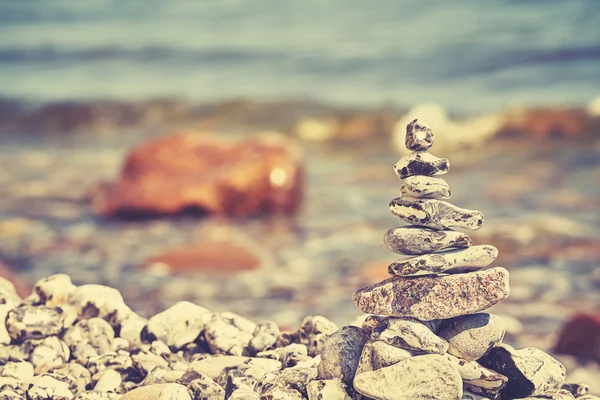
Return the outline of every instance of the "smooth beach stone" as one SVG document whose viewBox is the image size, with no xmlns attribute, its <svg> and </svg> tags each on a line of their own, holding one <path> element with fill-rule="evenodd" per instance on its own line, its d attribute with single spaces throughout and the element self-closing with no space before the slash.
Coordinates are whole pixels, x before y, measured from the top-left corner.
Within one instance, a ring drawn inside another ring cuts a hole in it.
<svg viewBox="0 0 600 400">
<path fill-rule="evenodd" d="M 356 376 L 364 372 L 371 371 L 390 366 L 404 360 L 413 357 L 412 353 L 407 350 L 391 345 L 379 340 L 375 341 L 371 340 L 365 344 L 360 358 L 358 367 L 356 371 Z"/>
<path fill-rule="evenodd" d="M 346 386 L 339 377 L 334 379 L 320 380 L 310 382 L 307 387 L 308 400 L 352 400 L 352 398 L 348 395 Z"/>
<path fill-rule="evenodd" d="M 420 151 L 401 158 L 394 166 L 394 170 L 397 176 L 401 179 L 416 175 L 427 176 L 433 176 L 445 174 L 449 171 L 449 160 L 445 158 L 439 158 L 426 151 Z"/>
<path fill-rule="evenodd" d="M 431 148 L 434 142 L 434 134 L 432 130 L 429 126 L 422 122 L 416 119 L 407 124 L 406 131 L 405 144 L 408 149 L 413 151 L 426 150 Z"/>
<path fill-rule="evenodd" d="M 498 254 L 498 250 L 494 246 L 486 245 L 479 245 L 462 249 L 432 254 L 427 254 L 407 259 L 398 260 L 389 265 L 388 270 L 390 274 L 401 276 L 407 276 L 421 274 L 460 273 L 476 271 L 488 266 L 495 260 Z"/>
<path fill-rule="evenodd" d="M 400 191 L 403 197 L 421 198 L 444 199 L 449 199 L 451 196 L 451 190 L 449 185 L 444 179 L 432 177 L 417 175 L 404 178 L 404 183 L 401 187 Z"/>
<path fill-rule="evenodd" d="M 369 340 L 369 335 L 359 327 L 353 326 L 344 326 L 330 336 L 324 344 L 321 354 L 321 361 L 318 367 L 318 375 L 320 379 L 327 379 L 340 378 L 347 384 L 351 384 L 355 374 L 364 345 Z"/>
<path fill-rule="evenodd" d="M 354 388 L 363 395 L 374 399 L 397 400 L 429 400 L 433 398 L 437 400 L 455 400 L 460 398 L 462 394 L 462 380 L 460 375 L 447 359 L 439 355 L 424 355 L 410 358 L 390 366 L 373 371 L 365 372 L 355 377 L 354 382 Z"/>
<path fill-rule="evenodd" d="M 177 350 L 186 345 L 195 341 L 195 340 L 211 320 L 213 315 L 210 311 L 204 308 L 187 301 L 181 301 L 166 310 L 155 315 L 149 319 L 145 331 L 145 336 L 152 336 L 168 345 L 172 349 Z"/>
<path fill-rule="evenodd" d="M 454 318 L 448 321 L 444 321 L 445 325 L 440 331 L 438 335 L 449 343 L 448 353 L 467 361 L 474 361 L 484 356 L 493 347 L 500 343 L 503 339 L 506 331 L 506 327 L 504 321 L 499 317 L 495 315 L 486 313 L 478 313 L 476 314 L 466 315 Z"/>
<path fill-rule="evenodd" d="M 362 312 L 379 315 L 417 318 L 422 321 L 428 321 L 436 319 L 445 319 L 478 312 L 484 310 L 505 299 L 509 293 L 509 272 L 500 266 L 490 269 L 463 274 L 440 276 L 393 277 L 358 290 L 352 297 L 353 301 Z"/>
<path fill-rule="evenodd" d="M 70 295 L 75 291 L 76 287 L 72 282 L 70 277 L 65 274 L 56 274 L 40 280 L 33 286 L 32 294 L 23 301 L 28 304 L 43 305 L 50 307 L 62 306 L 66 304 Z"/>
<path fill-rule="evenodd" d="M 449 360 L 459 373 L 463 381 L 463 388 L 476 395 L 496 398 L 500 392 L 506 385 L 508 378 L 503 375 L 482 366 L 475 361 L 467 362 L 449 354 L 443 355 Z"/>
<path fill-rule="evenodd" d="M 399 198 L 395 198 L 390 202 L 389 207 L 392 213 L 407 223 L 436 229 L 461 228 L 473 230 L 478 230 L 483 225 L 484 219 L 483 213 L 479 211 L 460 208 L 450 203 L 444 201 L 432 199 L 422 199 L 418 200 Z"/>
<path fill-rule="evenodd" d="M 450 230 L 443 231 L 416 226 L 409 226 L 389 229 L 384 236 L 383 242 L 390 251 L 407 255 L 421 255 L 449 249 L 457 249 L 469 247 L 473 242 L 468 235 L 463 233 Z"/>
<path fill-rule="evenodd" d="M 62 309 L 57 307 L 34 306 L 22 305 L 9 311 L 6 318 L 5 324 L 8 332 L 11 338 L 18 342 L 28 339 L 40 339 L 59 334 L 63 328 L 64 313 Z"/>
<path fill-rule="evenodd" d="M 182 385 L 174 383 L 169 383 L 167 384 L 158 384 L 139 387 L 124 394 L 121 398 L 121 400 L 191 400 L 191 397 L 186 387 Z"/>
<path fill-rule="evenodd" d="M 406 350 L 434 354 L 444 354 L 448 349 L 448 343 L 443 339 L 437 336 L 430 328 L 420 321 L 413 318 L 388 318 L 385 323 L 377 327 L 371 335 L 371 338 Z"/>
<path fill-rule="evenodd" d="M 521 350 L 516 350 L 505 343 L 491 349 L 486 356 L 479 360 L 479 364 L 505 375 L 509 380 L 506 387 L 501 394 L 508 398 L 524 398 L 530 396 L 545 396 L 557 392 L 565 381 L 566 368 L 558 361 L 546 353 L 536 348 L 525 348 Z"/>
</svg>

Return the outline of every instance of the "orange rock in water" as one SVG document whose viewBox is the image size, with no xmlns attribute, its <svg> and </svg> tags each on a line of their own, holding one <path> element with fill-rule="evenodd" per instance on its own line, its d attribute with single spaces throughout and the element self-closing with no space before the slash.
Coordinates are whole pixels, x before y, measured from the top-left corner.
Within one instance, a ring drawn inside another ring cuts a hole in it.
<svg viewBox="0 0 600 400">
<path fill-rule="evenodd" d="M 565 324 L 555 346 L 554 351 L 561 354 L 567 354 L 587 359 L 594 359 L 600 362 L 600 315 L 578 314 L 571 320 Z"/>
<path fill-rule="evenodd" d="M 586 136 L 589 132 L 590 124 L 590 117 L 584 109 L 555 108 L 535 108 L 533 109 L 524 109 L 512 110 L 506 113 L 505 118 L 505 124 L 499 133 L 502 136 L 530 136 L 536 138 L 569 138 Z"/>
<path fill-rule="evenodd" d="M 185 272 L 189 271 L 202 272 L 209 274 L 225 275 L 247 270 L 251 270 L 259 268 L 262 264 L 261 257 L 250 249 L 240 245 L 223 241 L 209 241 L 207 242 L 179 246 L 181 247 L 169 249 L 162 253 L 151 258 L 146 264 L 151 268 L 158 263 L 167 265 L 171 272 Z"/>
<path fill-rule="evenodd" d="M 278 135 L 266 135 L 244 140 L 229 140 L 191 133 L 184 133 L 165 137 L 141 144 L 130 152 L 126 159 L 120 177 L 115 183 L 101 186 L 93 197 L 93 209 L 102 216 L 133 216 L 151 214 L 170 214 L 193 210 L 219 215 L 241 217 L 268 213 L 287 214 L 295 212 L 300 206 L 303 193 L 304 174 L 303 159 L 300 149 L 294 143 Z"/>
</svg>

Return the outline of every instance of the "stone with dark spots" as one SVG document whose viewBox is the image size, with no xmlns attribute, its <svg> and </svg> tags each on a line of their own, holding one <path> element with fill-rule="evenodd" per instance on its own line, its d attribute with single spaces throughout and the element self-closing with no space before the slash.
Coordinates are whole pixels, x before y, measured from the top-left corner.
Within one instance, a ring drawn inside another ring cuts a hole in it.
<svg viewBox="0 0 600 400">
<path fill-rule="evenodd" d="M 467 234 L 450 230 L 442 231 L 426 228 L 419 226 L 408 226 L 404 227 L 394 228 L 387 231 L 383 239 L 384 243 L 389 250 L 400 254 L 411 255 L 421 255 L 451 249 L 467 248 L 473 243 Z"/>
<path fill-rule="evenodd" d="M 449 160 L 445 158 L 439 158 L 425 151 L 420 151 L 401 158 L 394 166 L 394 171 L 400 179 L 404 179 L 408 177 L 416 175 L 431 176 L 446 174 L 449 170 Z"/>
<path fill-rule="evenodd" d="M 449 184 L 444 179 L 425 176 L 415 175 L 404 179 L 404 184 L 402 185 L 400 190 L 403 197 L 422 198 L 445 199 L 449 199 L 451 196 L 451 192 Z"/>
<path fill-rule="evenodd" d="M 390 202 L 389 206 L 392 213 L 404 221 L 410 224 L 428 227 L 436 229 L 459 228 L 463 228 L 473 230 L 477 230 L 483 225 L 484 217 L 480 211 L 464 209 L 444 201 L 433 199 L 420 199 L 420 200 L 400 198 L 395 198 Z"/>
<path fill-rule="evenodd" d="M 460 398 L 463 389 L 461 376 L 447 359 L 440 355 L 429 354 L 410 358 L 390 366 L 373 371 L 364 372 L 354 378 L 354 388 L 361 394 L 370 398 L 392 400 L 456 400 Z"/>
<path fill-rule="evenodd" d="M 507 377 L 509 382 L 502 392 L 502 396 L 508 398 L 525 398 L 529 396 L 546 396 L 557 392 L 564 382 L 566 371 L 565 367 L 555 359 L 541 350 L 534 348 L 525 348 L 521 350 L 516 350 L 505 343 L 494 348 L 478 362 L 483 366 L 498 372 Z"/>
<path fill-rule="evenodd" d="M 413 318 L 387 318 L 384 323 L 380 324 L 371 334 L 371 339 L 380 341 L 412 352 L 438 354 L 444 354 L 448 349 L 448 343 L 443 339 L 439 337 L 425 324 Z"/>
<path fill-rule="evenodd" d="M 344 326 L 330 336 L 324 344 L 321 354 L 321 362 L 318 366 L 318 375 L 319 379 L 328 379 L 339 378 L 343 380 L 345 384 L 351 385 L 361 356 L 362 350 L 369 337 L 367 333 L 360 328 L 355 326 Z"/>
<path fill-rule="evenodd" d="M 446 354 L 445 357 L 452 362 L 453 367 L 459 372 L 463 381 L 463 388 L 476 395 L 488 397 L 493 399 L 497 398 L 500 392 L 506 385 L 508 378 L 497 372 L 484 367 L 474 361 L 469 362 L 460 359 L 449 354 Z"/>
<path fill-rule="evenodd" d="M 468 248 L 433 254 L 426 254 L 411 258 L 398 260 L 389 265 L 388 270 L 390 274 L 401 276 L 420 275 L 426 274 L 455 273 L 460 273 L 476 271 L 488 266 L 495 260 L 498 254 L 498 250 L 493 246 L 487 245 L 479 245 Z"/>
<path fill-rule="evenodd" d="M 562 385 L 561 389 L 563 389 L 569 391 L 573 396 L 577 398 L 585 395 L 589 393 L 590 389 L 590 388 L 587 384 L 579 383 L 567 383 Z"/>
<path fill-rule="evenodd" d="M 444 321 L 445 324 L 439 332 L 439 336 L 449 342 L 448 353 L 466 361 L 474 361 L 484 356 L 490 349 L 498 344 L 503 340 L 506 330 L 506 326 L 502 318 L 492 314 L 484 313 L 475 313 L 477 314 L 466 315 L 454 318 L 448 321 Z"/>
<path fill-rule="evenodd" d="M 62 309 L 58 307 L 35 306 L 21 305 L 8 312 L 5 322 L 6 328 L 11 338 L 18 343 L 28 339 L 40 339 L 59 334 L 63 328 L 64 314 Z"/>
<path fill-rule="evenodd" d="M 406 133 L 405 142 L 406 148 L 413 151 L 426 150 L 431 148 L 434 142 L 434 134 L 431 128 L 426 124 L 415 119 L 408 124 L 406 128 Z"/>
<path fill-rule="evenodd" d="M 354 302 L 362 312 L 371 314 L 402 317 L 412 317 L 424 321 L 439 319 L 445 319 L 478 312 L 488 308 L 506 298 L 509 293 L 509 275 L 507 270 L 501 267 L 497 267 L 486 270 L 462 274 L 443 276 L 393 277 L 383 281 L 363 288 L 354 293 L 353 298 Z"/>
</svg>

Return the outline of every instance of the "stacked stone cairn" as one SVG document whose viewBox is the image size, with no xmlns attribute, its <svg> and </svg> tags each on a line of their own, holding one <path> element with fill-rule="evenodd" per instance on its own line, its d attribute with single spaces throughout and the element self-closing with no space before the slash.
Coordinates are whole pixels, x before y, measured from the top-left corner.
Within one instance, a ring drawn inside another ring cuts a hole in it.
<svg viewBox="0 0 600 400">
<path fill-rule="evenodd" d="M 484 217 L 482 212 L 460 208 L 446 201 L 452 195 L 448 182 L 436 176 L 446 174 L 449 169 L 449 160 L 428 153 L 434 142 L 434 132 L 426 125 L 414 119 L 407 127 L 405 145 L 413 153 L 400 159 L 393 168 L 403 184 L 400 190 L 401 196 L 390 201 L 390 212 L 410 225 L 391 229 L 383 237 L 387 248 L 406 257 L 389 265 L 390 278 L 359 290 L 352 297 L 359 310 L 369 314 L 362 328 L 368 336 L 353 382 L 354 390 L 370 399 L 504 399 L 533 398 L 572 399 L 586 391 L 567 390 L 572 386 L 563 386 L 566 371 L 563 365 L 549 355 L 536 348 L 517 350 L 502 342 L 505 334 L 505 323 L 500 317 L 483 311 L 506 298 L 509 293 L 509 273 L 502 267 L 489 267 L 497 257 L 498 249 L 489 245 L 473 245 L 469 236 L 452 228 L 476 230 L 482 227 Z"/>
</svg>

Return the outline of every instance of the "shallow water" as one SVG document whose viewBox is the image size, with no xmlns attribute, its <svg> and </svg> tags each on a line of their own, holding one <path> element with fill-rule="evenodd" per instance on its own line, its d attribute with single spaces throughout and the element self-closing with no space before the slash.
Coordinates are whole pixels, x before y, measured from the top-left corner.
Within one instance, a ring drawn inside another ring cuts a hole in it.
<svg viewBox="0 0 600 400">
<path fill-rule="evenodd" d="M 584 104 L 600 93 L 600 45 L 599 2 L 592 0 L 572 2 L 554 1 L 543 2 L 498 0 L 487 2 L 424 2 L 417 0 L 386 0 L 367 6 L 364 2 L 343 0 L 288 2 L 238 0 L 213 2 L 165 2 L 154 0 L 139 2 L 78 2 L 67 0 L 0 2 L 0 96 L 25 100 L 110 99 L 139 100 L 158 97 L 171 97 L 207 101 L 236 97 L 263 98 L 302 97 L 340 104 L 377 105 L 388 101 L 408 106 L 423 102 L 435 101 L 457 112 L 472 112 L 528 104 Z"/>
</svg>

